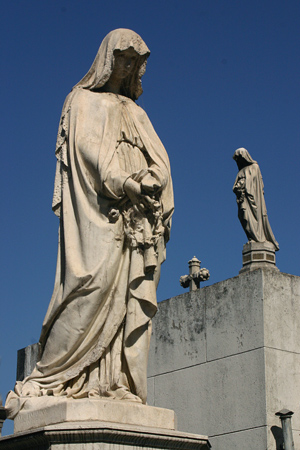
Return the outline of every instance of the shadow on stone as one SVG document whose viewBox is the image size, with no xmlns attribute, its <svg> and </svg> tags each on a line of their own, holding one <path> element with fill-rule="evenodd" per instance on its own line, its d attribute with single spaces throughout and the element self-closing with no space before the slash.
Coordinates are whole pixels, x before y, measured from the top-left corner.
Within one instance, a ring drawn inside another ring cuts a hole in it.
<svg viewBox="0 0 300 450">
<path fill-rule="evenodd" d="M 272 428 L 271 426 L 271 431 L 274 437 L 276 444 L 276 450 L 283 450 L 284 448 L 283 444 L 284 444 L 282 428 L 281 428 L 277 426 L 273 426 Z"/>
</svg>

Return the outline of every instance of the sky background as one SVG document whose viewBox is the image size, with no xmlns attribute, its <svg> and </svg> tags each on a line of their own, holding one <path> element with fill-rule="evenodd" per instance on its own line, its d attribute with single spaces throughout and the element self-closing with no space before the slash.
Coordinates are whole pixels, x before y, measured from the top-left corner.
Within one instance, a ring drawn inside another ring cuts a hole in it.
<svg viewBox="0 0 300 450">
<path fill-rule="evenodd" d="M 277 257 L 277 267 L 283 272 L 300 276 L 299 256 L 300 130 L 300 59 L 300 2 L 296 0 L 192 0 L 111 1 L 93 0 L 11 0 L 2 3 L 0 24 L 1 48 L 1 126 L 2 174 L 1 179 L 2 215 L 1 228 L 2 288 L 0 340 L 0 393 L 4 401 L 15 381 L 17 350 L 38 341 L 42 323 L 52 293 L 56 263 L 58 220 L 51 210 L 52 194 L 56 159 L 54 153 L 58 123 L 64 98 L 89 69 L 104 36 L 115 28 L 130 28 L 141 35 L 152 52 L 143 81 L 144 92 L 138 102 L 147 112 L 170 157 L 175 194 L 175 209 L 171 239 L 167 248 L 167 261 L 163 264 L 158 296 L 160 301 L 185 292 L 179 283 L 179 277 L 188 273 L 188 260 L 196 255 L 211 273 L 210 280 L 201 285 L 206 286 L 238 275 L 242 265 L 242 248 L 247 239 L 237 217 L 237 207 L 232 188 L 238 170 L 232 156 L 237 147 L 245 147 L 260 166 L 265 186 L 265 197 L 270 223 L 280 247 Z M 12 422 L 7 421 L 3 428 L 4 434 L 12 433 Z"/>
</svg>

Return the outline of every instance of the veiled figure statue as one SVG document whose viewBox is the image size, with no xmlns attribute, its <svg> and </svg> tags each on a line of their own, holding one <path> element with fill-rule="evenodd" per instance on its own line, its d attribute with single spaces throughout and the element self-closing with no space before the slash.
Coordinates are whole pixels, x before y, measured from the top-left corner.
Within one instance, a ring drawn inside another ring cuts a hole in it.
<svg viewBox="0 0 300 450">
<path fill-rule="evenodd" d="M 239 171 L 233 187 L 233 192 L 235 193 L 238 207 L 238 216 L 240 221 L 249 241 L 262 242 L 268 241 L 274 245 L 275 250 L 279 250 L 279 245 L 275 238 L 268 220 L 267 211 L 264 196 L 264 188 L 262 176 L 257 162 L 253 160 L 248 152 L 245 148 L 238 148 L 232 157 L 236 161 Z"/>
<path fill-rule="evenodd" d="M 17 382 L 14 391 L 9 393 L 6 404 L 11 419 L 16 415 L 28 397 L 52 396 L 78 398 L 107 398 L 146 403 L 147 391 L 147 365 L 152 319 L 157 309 L 156 290 L 160 275 L 160 267 L 165 258 L 165 246 L 169 236 L 173 206 L 173 190 L 168 156 L 147 115 L 135 102 L 142 92 L 141 78 L 145 71 L 149 50 L 139 35 L 127 29 L 116 29 L 106 36 L 89 71 L 65 99 L 59 126 L 56 150 L 57 165 L 53 203 L 53 210 L 60 219 L 58 256 L 54 292 L 43 325 L 40 340 L 40 358 L 33 372 L 22 382 Z"/>
</svg>

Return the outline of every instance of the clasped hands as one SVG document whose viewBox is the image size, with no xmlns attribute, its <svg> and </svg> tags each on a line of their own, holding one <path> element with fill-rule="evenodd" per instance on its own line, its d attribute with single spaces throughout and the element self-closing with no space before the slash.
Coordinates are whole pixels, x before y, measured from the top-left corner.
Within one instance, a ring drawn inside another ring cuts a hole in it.
<svg viewBox="0 0 300 450">
<path fill-rule="evenodd" d="M 125 181 L 124 186 L 124 190 L 128 197 L 134 205 L 138 208 L 140 212 L 144 212 L 145 209 L 150 209 L 156 200 L 150 197 L 154 195 L 159 191 L 160 187 L 157 180 L 149 173 L 140 180 L 140 182 L 136 181 L 130 177 Z"/>
</svg>

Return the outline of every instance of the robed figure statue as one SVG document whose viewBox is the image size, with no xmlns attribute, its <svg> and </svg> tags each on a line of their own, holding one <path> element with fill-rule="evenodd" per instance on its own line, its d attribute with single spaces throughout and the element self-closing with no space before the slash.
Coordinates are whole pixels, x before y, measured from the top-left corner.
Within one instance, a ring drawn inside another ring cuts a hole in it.
<svg viewBox="0 0 300 450">
<path fill-rule="evenodd" d="M 149 50 L 139 35 L 127 29 L 117 29 L 106 36 L 100 47 L 91 69 L 66 98 L 61 115 L 56 148 L 57 165 L 53 203 L 53 210 L 60 220 L 58 257 L 54 292 L 43 325 L 40 340 L 40 358 L 33 372 L 22 382 L 17 382 L 14 392 L 9 393 L 6 404 L 11 419 L 23 406 L 27 398 L 47 396 L 78 398 L 107 398 L 146 403 L 147 391 L 147 363 L 152 319 L 157 309 L 156 290 L 160 275 L 160 267 L 165 258 L 165 247 L 169 237 L 173 204 L 173 190 L 168 156 L 147 115 L 135 102 L 142 92 L 141 78 L 145 71 Z"/>
<path fill-rule="evenodd" d="M 279 245 L 275 238 L 268 220 L 267 211 L 264 196 L 264 188 L 262 176 L 257 162 L 253 160 L 248 152 L 245 148 L 239 148 L 234 153 L 233 158 L 236 162 L 239 170 L 233 188 L 236 197 L 238 208 L 238 217 L 249 241 L 253 241 L 262 243 L 267 241 L 274 245 L 274 251 L 279 250 Z"/>
</svg>

